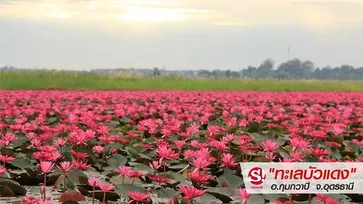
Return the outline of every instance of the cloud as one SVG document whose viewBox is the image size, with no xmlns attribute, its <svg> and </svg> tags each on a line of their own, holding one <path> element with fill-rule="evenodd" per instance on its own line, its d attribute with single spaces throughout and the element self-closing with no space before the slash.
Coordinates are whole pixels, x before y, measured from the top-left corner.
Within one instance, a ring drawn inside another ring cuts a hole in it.
<svg viewBox="0 0 363 204">
<path fill-rule="evenodd" d="M 166 23 L 172 23 L 175 25 L 198 25 L 221 26 L 239 27 L 244 26 L 300 26 L 315 30 L 320 30 L 337 28 L 347 25 L 352 25 L 363 22 L 363 14 L 357 5 L 358 4 L 363 6 L 363 0 L 246 0 L 209 0 L 208 2 L 204 0 L 90 0 L 6 0 L 0 0 L 0 16 L 18 18 L 44 20 L 59 20 L 93 24 L 101 26 L 107 26 L 116 27 L 120 25 L 127 25 L 133 27 L 150 27 Z"/>
</svg>

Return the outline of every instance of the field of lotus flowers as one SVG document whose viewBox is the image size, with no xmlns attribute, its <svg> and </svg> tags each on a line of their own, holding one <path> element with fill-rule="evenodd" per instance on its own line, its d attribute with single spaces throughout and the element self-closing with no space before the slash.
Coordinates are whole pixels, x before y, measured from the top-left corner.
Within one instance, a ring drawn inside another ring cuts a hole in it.
<svg viewBox="0 0 363 204">
<path fill-rule="evenodd" d="M 73 203 L 83 201 L 87 203 L 125 203 L 140 204 L 163 203 L 167 204 L 218 203 L 262 204 L 266 203 L 289 204 L 295 203 L 310 204 L 363 203 L 363 196 L 358 194 L 350 195 L 266 195 L 248 194 L 244 188 L 239 162 L 253 161 L 264 162 L 306 162 L 363 161 L 363 93 L 333 92 L 213 92 L 157 91 L 9 91 L 0 91 L 0 196 L 16 198 L 28 204 L 68 202 Z M 33 197 L 27 193 L 27 186 L 39 186 L 39 196 Z M 59 192 L 60 196 L 56 198 L 50 196 L 50 192 Z"/>
</svg>

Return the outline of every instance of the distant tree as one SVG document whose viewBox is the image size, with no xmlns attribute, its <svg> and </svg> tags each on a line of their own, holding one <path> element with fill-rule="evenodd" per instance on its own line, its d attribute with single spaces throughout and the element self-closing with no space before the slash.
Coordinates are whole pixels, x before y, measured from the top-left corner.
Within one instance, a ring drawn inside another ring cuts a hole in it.
<svg viewBox="0 0 363 204">
<path fill-rule="evenodd" d="M 301 67 L 301 77 L 304 78 L 309 78 L 313 77 L 314 64 L 310 61 L 309 60 L 307 61 L 302 62 Z"/>
<path fill-rule="evenodd" d="M 259 70 L 268 71 L 273 69 L 274 67 L 274 62 L 275 64 L 274 60 L 273 60 L 270 58 L 267 59 L 261 63 L 261 64 L 258 68 Z"/>
<path fill-rule="evenodd" d="M 231 72 L 232 71 L 229 70 L 225 71 L 225 76 L 228 78 L 232 77 L 231 76 Z"/>
<path fill-rule="evenodd" d="M 211 72 L 207 70 L 199 70 L 198 73 L 199 78 L 200 77 L 207 78 L 211 76 Z"/>
<path fill-rule="evenodd" d="M 274 77 L 274 73 L 273 71 L 274 65 L 274 61 L 270 58 L 269 58 L 264 61 L 263 61 L 256 71 L 256 77 L 259 78 Z"/>
<path fill-rule="evenodd" d="M 240 77 L 240 73 L 236 71 L 231 71 L 231 77 L 234 78 L 239 78 Z"/>
<path fill-rule="evenodd" d="M 153 71 L 153 76 L 160 76 L 161 74 L 160 75 L 160 70 L 159 69 L 155 67 Z"/>
<path fill-rule="evenodd" d="M 277 74 L 278 78 L 310 78 L 314 75 L 312 75 L 312 71 L 314 68 L 314 66 L 312 62 L 310 61 L 304 61 L 304 62 L 299 59 L 295 58 L 297 59 L 290 60 L 281 64 L 278 68 L 277 70 Z"/>
<path fill-rule="evenodd" d="M 244 77 L 255 78 L 257 77 L 257 68 L 252 66 L 248 66 L 248 68 L 243 70 L 242 69 L 242 74 Z"/>
</svg>

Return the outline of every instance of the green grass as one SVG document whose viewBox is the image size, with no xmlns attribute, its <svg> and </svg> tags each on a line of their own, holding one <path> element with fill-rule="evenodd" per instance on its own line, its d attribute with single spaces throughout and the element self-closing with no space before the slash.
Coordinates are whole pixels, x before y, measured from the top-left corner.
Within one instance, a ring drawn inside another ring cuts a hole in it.
<svg viewBox="0 0 363 204">
<path fill-rule="evenodd" d="M 150 77 L 137 77 L 133 78 L 127 77 L 113 77 L 104 75 L 88 74 L 75 74 L 64 72 L 48 72 L 43 71 L 39 72 L 0 72 L 0 89 L 17 90 L 57 89 L 68 90 L 219 90 L 242 91 L 350 91 L 363 92 L 363 81 L 331 81 L 309 80 L 285 80 L 263 79 L 259 80 L 243 79 L 188 79 L 176 77 L 160 77 L 156 78 Z"/>
</svg>

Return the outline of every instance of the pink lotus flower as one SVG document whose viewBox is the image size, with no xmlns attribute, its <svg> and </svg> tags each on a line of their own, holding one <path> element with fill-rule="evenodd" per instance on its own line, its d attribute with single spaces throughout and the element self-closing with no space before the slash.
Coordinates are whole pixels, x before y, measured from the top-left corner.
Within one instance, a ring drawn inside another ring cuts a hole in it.
<svg viewBox="0 0 363 204">
<path fill-rule="evenodd" d="M 165 176 L 153 175 L 149 175 L 148 177 L 153 181 L 159 183 L 159 184 L 164 183 L 168 183 L 172 181 L 172 179 L 164 177 Z"/>
<path fill-rule="evenodd" d="M 222 156 L 222 159 L 221 159 L 223 163 L 226 167 L 234 167 L 238 165 L 239 164 L 235 162 L 232 154 L 226 153 L 225 152 Z"/>
<path fill-rule="evenodd" d="M 205 169 L 212 163 L 210 162 L 204 158 L 202 158 L 198 157 L 198 158 L 192 160 L 191 164 L 196 168 L 199 169 Z"/>
<path fill-rule="evenodd" d="M 189 199 L 191 199 L 202 196 L 208 191 L 206 190 L 200 190 L 193 187 L 190 187 L 179 185 L 179 189 L 181 190 L 184 195 L 184 198 Z"/>
<path fill-rule="evenodd" d="M 1 136 L 1 133 L 0 135 L 4 145 L 9 146 L 15 138 L 15 135 L 12 133 L 6 133 L 5 135 Z"/>
<path fill-rule="evenodd" d="M 238 191 L 239 194 L 242 198 L 242 204 L 246 204 L 247 203 L 247 199 L 252 195 L 248 193 L 247 192 L 245 188 L 241 189 L 243 188 L 239 188 Z"/>
<path fill-rule="evenodd" d="M 181 140 L 178 140 L 174 141 L 174 143 L 177 147 L 179 149 L 183 148 L 182 147 L 185 143 L 185 141 Z"/>
<path fill-rule="evenodd" d="M 88 154 L 87 153 L 79 152 L 78 152 L 71 150 L 71 153 L 73 157 L 79 160 L 83 159 L 87 159 L 88 158 Z"/>
<path fill-rule="evenodd" d="M 222 141 L 227 143 L 231 142 L 235 139 L 235 135 L 233 134 L 226 134 L 226 136 L 222 137 Z"/>
<path fill-rule="evenodd" d="M 103 201 L 102 203 L 105 204 L 106 200 L 106 193 L 111 191 L 116 187 L 112 184 L 108 184 L 100 183 L 99 182 L 98 187 L 104 192 Z"/>
<path fill-rule="evenodd" d="M 318 201 L 324 202 L 324 204 L 342 204 L 342 203 L 336 200 L 331 198 L 331 197 L 323 195 L 321 195 L 317 194 L 316 196 Z"/>
<path fill-rule="evenodd" d="M 291 152 L 290 155 L 294 162 L 300 162 L 304 160 L 302 159 L 306 156 L 304 155 L 300 152 Z"/>
<path fill-rule="evenodd" d="M 98 186 L 103 192 L 109 192 L 111 191 L 116 187 L 112 184 L 99 183 Z"/>
<path fill-rule="evenodd" d="M 156 161 L 152 161 L 149 165 L 150 167 L 156 171 L 157 170 L 162 166 L 162 159 L 160 159 Z"/>
<path fill-rule="evenodd" d="M 92 204 L 94 204 L 95 198 L 95 187 L 100 183 L 99 178 L 93 177 L 88 179 L 88 183 L 92 186 Z"/>
<path fill-rule="evenodd" d="M 72 166 L 71 162 L 67 161 L 63 161 L 65 162 L 60 162 L 59 166 L 58 167 L 63 173 L 67 173 L 71 171 L 72 171 L 73 164 Z"/>
<path fill-rule="evenodd" d="M 146 194 L 138 192 L 134 191 L 136 192 L 130 192 L 129 190 L 128 194 L 131 200 L 132 201 L 141 202 L 141 203 L 150 198 L 150 194 L 148 193 Z"/>
<path fill-rule="evenodd" d="M 315 155 L 316 157 L 320 157 L 329 155 L 332 153 L 329 151 L 324 149 L 318 148 L 310 148 L 311 153 Z"/>
<path fill-rule="evenodd" d="M 176 152 L 172 150 L 165 146 L 163 146 L 159 147 L 156 151 L 156 154 L 159 155 L 160 158 L 167 159 L 171 159 L 169 160 L 175 159 L 179 157 L 179 154 Z"/>
<path fill-rule="evenodd" d="M 0 175 L 4 175 L 7 171 L 7 170 L 4 166 L 0 166 Z"/>
<path fill-rule="evenodd" d="M 208 183 L 208 181 L 212 176 L 201 171 L 193 171 L 190 173 L 188 173 L 189 178 L 200 184 L 204 184 Z"/>
<path fill-rule="evenodd" d="M 54 145 L 58 147 L 62 147 L 66 144 L 67 140 L 66 139 L 58 138 L 54 143 Z"/>
<path fill-rule="evenodd" d="M 40 163 L 40 167 L 43 173 L 50 173 L 52 170 L 54 166 L 54 163 L 49 161 L 43 161 L 41 162 Z"/>
<path fill-rule="evenodd" d="M 130 167 L 124 166 L 120 166 L 116 169 L 119 174 L 119 176 L 122 176 L 123 177 L 122 181 L 122 185 L 124 182 L 124 178 L 127 177 L 125 178 L 130 178 L 134 173 L 134 172 Z"/>
<path fill-rule="evenodd" d="M 99 178 L 93 177 L 88 179 L 88 183 L 92 186 L 97 186 L 99 183 Z"/>
<path fill-rule="evenodd" d="M 82 170 L 87 170 L 91 165 L 86 163 L 82 161 L 72 160 L 72 164 L 73 164 L 75 168 Z"/>
<path fill-rule="evenodd" d="M 5 163 L 9 163 L 14 160 L 15 160 L 15 157 L 11 156 L 4 155 L 0 154 L 0 161 L 2 161 L 5 165 Z"/>
<path fill-rule="evenodd" d="M 183 154 L 184 156 L 184 158 L 193 158 L 195 155 L 195 151 L 191 150 L 185 150 Z"/>
<path fill-rule="evenodd" d="M 146 175 L 142 172 L 137 171 L 133 171 L 131 177 L 134 178 L 139 178 L 143 176 L 144 176 Z"/>
<path fill-rule="evenodd" d="M 262 142 L 261 143 L 262 148 L 263 146 L 264 151 L 271 152 L 275 151 L 279 146 L 277 142 L 273 140 L 267 139 L 269 140 L 266 140 Z"/>
<path fill-rule="evenodd" d="M 96 146 L 95 146 L 92 148 L 94 152 L 98 153 L 102 153 L 104 150 L 104 148 L 102 146 L 98 145 Z"/>
</svg>

